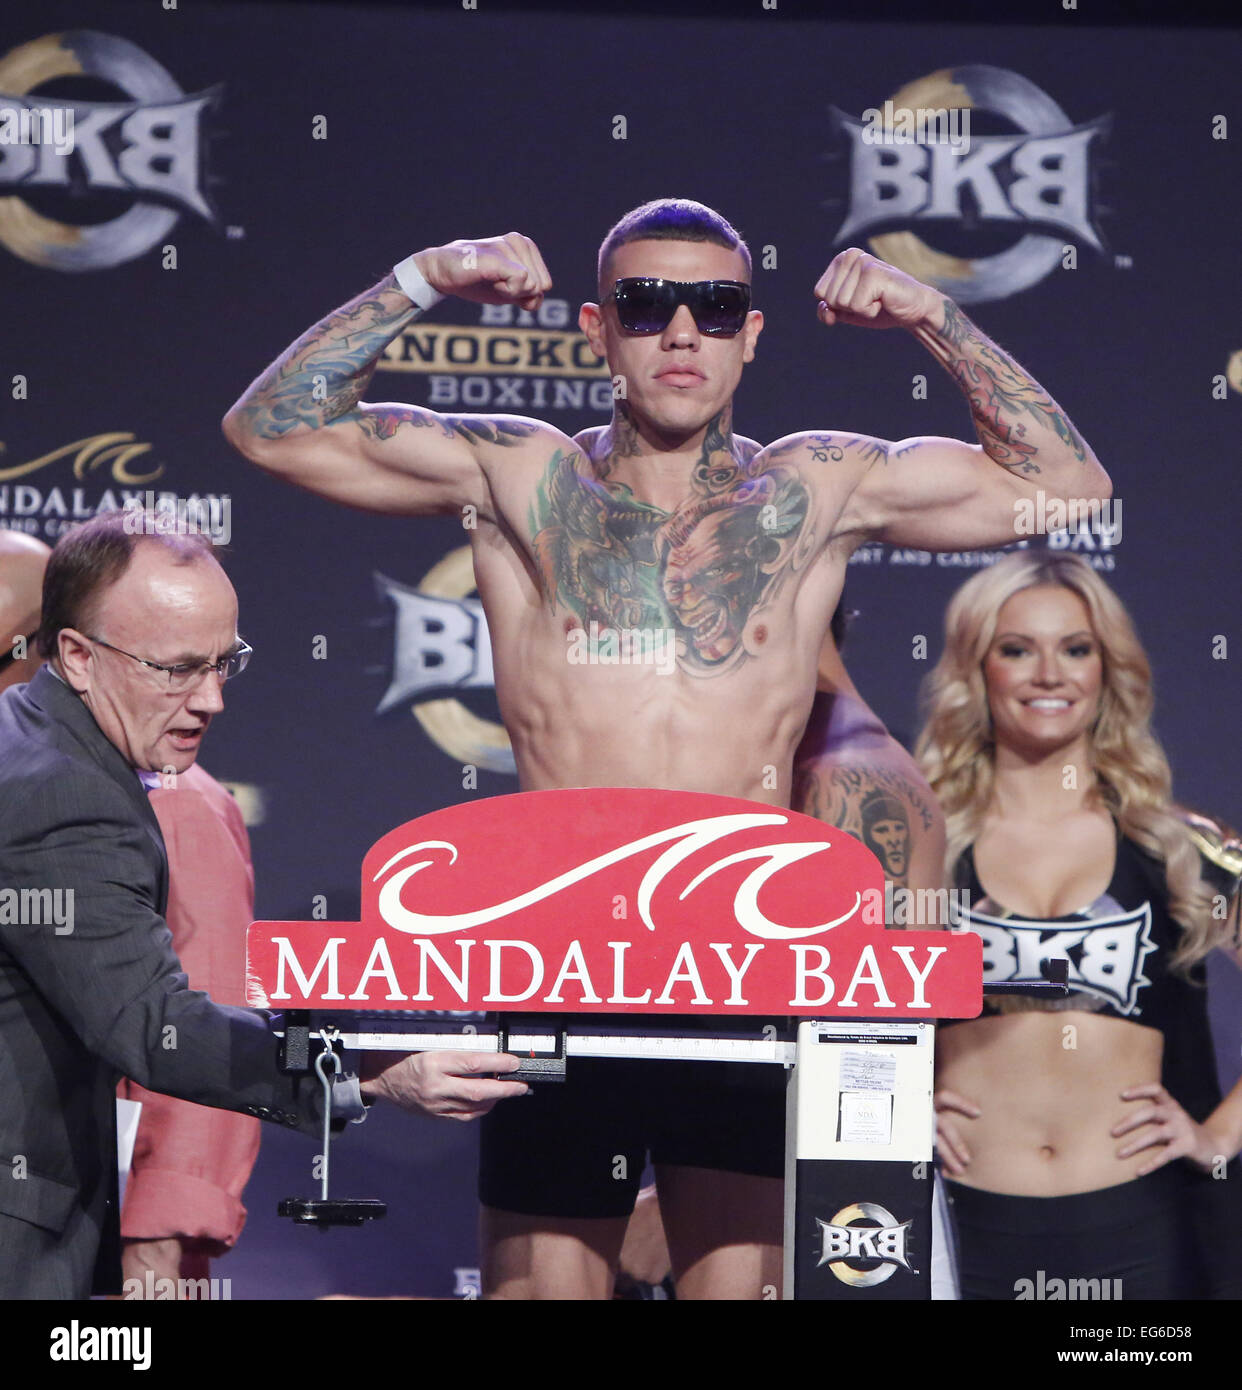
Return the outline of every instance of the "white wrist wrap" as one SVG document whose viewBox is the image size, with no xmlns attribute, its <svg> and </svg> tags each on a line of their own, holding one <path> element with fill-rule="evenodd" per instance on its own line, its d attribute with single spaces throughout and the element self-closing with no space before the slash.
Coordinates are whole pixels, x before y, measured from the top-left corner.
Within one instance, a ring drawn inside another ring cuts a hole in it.
<svg viewBox="0 0 1242 1390">
<path fill-rule="evenodd" d="M 415 264 L 415 259 L 412 255 L 396 265 L 393 270 L 398 286 L 417 308 L 425 312 L 443 299 L 444 295 L 432 288 Z"/>
</svg>

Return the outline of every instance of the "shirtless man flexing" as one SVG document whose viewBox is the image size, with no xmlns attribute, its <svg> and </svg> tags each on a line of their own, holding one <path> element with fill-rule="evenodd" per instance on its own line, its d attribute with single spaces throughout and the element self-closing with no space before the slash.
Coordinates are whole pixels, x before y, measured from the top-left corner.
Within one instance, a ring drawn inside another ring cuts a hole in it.
<svg viewBox="0 0 1242 1390">
<path fill-rule="evenodd" d="M 578 324 L 612 373 L 617 401 L 610 424 L 573 440 L 549 424 L 511 416 L 448 416 L 415 406 L 361 402 L 382 350 L 442 294 L 533 309 L 553 283 L 533 241 L 519 234 L 429 248 L 304 334 L 244 394 L 225 419 L 228 439 L 263 468 L 330 499 L 387 514 L 468 516 L 478 592 L 489 622 L 498 698 L 524 789 L 617 785 L 699 790 L 788 806 L 794 753 L 815 692 L 817 660 L 851 552 L 867 540 L 935 550 L 996 546 L 1014 539 L 1015 503 L 1041 490 L 1055 498 L 1107 499 L 1108 477 L 1050 395 L 978 330 L 947 297 L 856 248 L 838 254 L 813 289 L 822 323 L 907 329 L 948 369 L 970 403 L 978 443 L 930 437 L 895 444 L 838 430 L 790 435 L 764 447 L 733 434 L 731 398 L 764 324 L 749 304 L 750 255 L 731 225 L 702 205 L 669 199 L 629 213 L 605 239 L 598 263 L 600 302 L 583 305 Z M 648 1144 L 657 1174 L 680 1298 L 760 1298 L 779 1287 L 784 1096 L 655 1063 L 575 1060 L 578 1079 L 489 1113 L 481 1160 L 485 1282 L 492 1296 L 606 1297 Z M 610 643 L 618 630 L 675 646 L 676 663 L 570 661 L 587 636 Z"/>
</svg>

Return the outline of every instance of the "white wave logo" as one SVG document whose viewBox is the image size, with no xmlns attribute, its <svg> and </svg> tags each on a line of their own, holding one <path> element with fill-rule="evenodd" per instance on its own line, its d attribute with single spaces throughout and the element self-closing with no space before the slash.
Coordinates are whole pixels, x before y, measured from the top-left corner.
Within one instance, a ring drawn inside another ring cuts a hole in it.
<svg viewBox="0 0 1242 1390">
<path fill-rule="evenodd" d="M 787 815 L 733 814 L 691 821 L 654 833 L 611 850 L 506 901 L 470 912 L 448 915 L 413 912 L 400 901 L 406 884 L 414 875 L 434 865 L 434 858 L 423 858 L 396 871 L 381 887 L 377 900 L 382 918 L 393 929 L 411 934 L 432 935 L 465 930 L 506 917 L 554 895 L 616 863 L 639 854 L 655 846 L 673 842 L 644 872 L 636 898 L 640 917 L 650 931 L 656 930 L 650 909 L 654 893 L 667 874 L 699 850 L 742 830 L 789 824 Z M 710 876 L 737 863 L 762 860 L 739 885 L 734 897 L 734 915 L 739 926 L 748 934 L 768 940 L 788 940 L 824 934 L 858 914 L 862 894 L 855 892 L 853 905 L 842 915 L 813 927 L 795 928 L 772 923 L 760 910 L 756 898 L 767 881 L 786 867 L 833 847 L 830 841 L 759 846 L 729 854 L 704 869 L 678 894 L 681 901 Z M 446 840 L 428 840 L 409 846 L 390 858 L 372 877 L 378 883 L 398 862 L 425 851 L 448 852 L 450 864 L 456 864 L 458 848 Z"/>
</svg>

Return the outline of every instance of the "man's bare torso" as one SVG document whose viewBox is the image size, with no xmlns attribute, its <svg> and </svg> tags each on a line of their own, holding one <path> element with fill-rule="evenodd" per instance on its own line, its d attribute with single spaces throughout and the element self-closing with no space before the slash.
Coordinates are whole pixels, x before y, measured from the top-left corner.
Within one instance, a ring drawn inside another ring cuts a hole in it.
<svg viewBox="0 0 1242 1390">
<path fill-rule="evenodd" d="M 646 460 L 633 470 L 606 429 L 587 430 L 575 440 L 535 422 L 488 422 L 514 434 L 484 451 L 483 464 L 495 510 L 471 531 L 478 589 L 488 618 L 499 701 L 524 789 L 600 785 L 629 785 L 708 791 L 784 805 L 790 801 L 792 757 L 814 695 L 818 650 L 841 587 L 849 548 L 829 539 L 846 497 L 850 469 L 834 474 L 813 441 L 769 450 L 735 436 L 731 448 L 710 430 L 699 460 L 680 474 L 661 474 Z"/>
<path fill-rule="evenodd" d="M 938 292 L 853 247 L 836 256 L 814 289 L 820 321 L 910 330 L 951 373 L 970 403 L 979 443 L 926 436 L 892 444 L 862 435 L 807 433 L 760 449 L 731 437 L 731 399 L 762 328 L 762 313 L 750 309 L 737 332 L 701 325 L 689 301 L 677 303 L 665 325 L 624 327 L 612 292 L 581 308 L 578 324 L 623 390 L 610 425 L 577 443 L 550 425 L 511 417 L 450 417 L 415 406 L 362 401 L 383 350 L 421 313 L 394 273 L 305 332 L 242 396 L 225 418 L 226 436 L 260 465 L 325 497 L 386 514 L 460 514 L 471 535 L 477 583 L 491 629 L 498 694 L 525 788 L 620 784 L 703 789 L 788 805 L 793 748 L 811 707 L 816 659 L 852 548 L 867 537 L 933 550 L 1006 544 L 1033 488 L 1107 496 L 1108 479 L 1053 399 Z M 515 234 L 427 249 L 401 264 L 436 294 L 534 309 L 553 283 L 533 241 Z M 685 287 L 749 276 L 745 255 L 732 241 L 660 235 L 617 243 L 607 257 L 612 284 L 653 278 Z"/>
</svg>

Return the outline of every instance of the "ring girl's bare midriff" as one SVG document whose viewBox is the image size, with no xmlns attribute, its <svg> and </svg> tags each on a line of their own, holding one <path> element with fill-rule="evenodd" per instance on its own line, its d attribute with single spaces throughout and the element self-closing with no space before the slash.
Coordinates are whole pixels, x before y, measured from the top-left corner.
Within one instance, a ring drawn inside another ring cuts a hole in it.
<svg viewBox="0 0 1242 1390">
<path fill-rule="evenodd" d="M 1129 1181 L 1153 1158 L 1150 1147 L 1121 1160 L 1115 1155 L 1135 1134 L 1114 1138 L 1109 1131 L 1142 1103 L 1120 1099 L 1122 1089 L 1160 1080 L 1163 1039 L 1159 1031 L 1137 1024 L 1074 1009 L 992 1015 L 937 1031 L 937 1087 L 972 1101 L 982 1112 L 976 1120 L 954 1113 L 951 1120 L 969 1150 L 970 1162 L 953 1180 L 982 1189 L 1018 1195 L 1052 1196 L 1093 1190 Z"/>
</svg>

